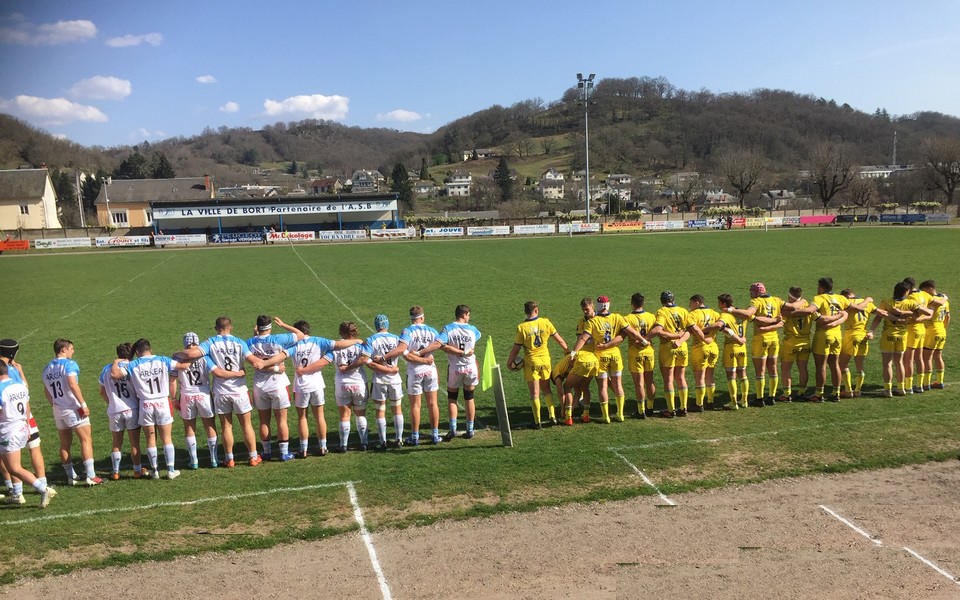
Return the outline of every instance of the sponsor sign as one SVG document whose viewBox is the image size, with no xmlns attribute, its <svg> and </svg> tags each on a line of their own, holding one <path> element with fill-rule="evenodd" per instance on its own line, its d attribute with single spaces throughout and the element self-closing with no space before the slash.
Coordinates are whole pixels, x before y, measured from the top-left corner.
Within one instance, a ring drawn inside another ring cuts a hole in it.
<svg viewBox="0 0 960 600">
<path fill-rule="evenodd" d="M 464 227 L 432 227 L 430 228 L 426 228 L 424 232 L 425 237 L 462 237 L 464 234 Z"/>
<path fill-rule="evenodd" d="M 295 231 L 291 232 L 268 232 L 267 236 L 267 240 L 272 242 L 279 241 L 287 241 L 291 242 L 298 241 L 311 241 L 315 240 L 316 236 L 315 232 L 311 231 Z"/>
<path fill-rule="evenodd" d="M 261 232 L 238 232 L 234 233 L 216 233 L 211 235 L 210 238 L 211 243 L 240 243 L 244 242 L 251 243 L 258 243 L 263 241 L 264 237 Z"/>
<path fill-rule="evenodd" d="M 815 224 L 830 224 L 834 223 L 836 219 L 836 215 L 812 215 L 810 216 L 800 216 L 800 222 L 802 225 Z"/>
<path fill-rule="evenodd" d="M 0 252 L 7 250 L 29 250 L 30 244 L 29 240 L 7 240 L 5 241 L 0 241 Z"/>
<path fill-rule="evenodd" d="M 371 230 L 370 233 L 371 238 L 376 239 L 394 239 L 413 238 L 417 237 L 417 229 L 412 227 L 411 228 L 401 229 L 389 229 Z"/>
<path fill-rule="evenodd" d="M 150 246 L 150 236 L 116 236 L 114 237 L 95 237 L 95 243 L 96 247 L 119 247 L 142 246 Z"/>
<path fill-rule="evenodd" d="M 782 217 L 782 226 L 799 226 L 801 223 L 799 216 L 790 216 L 786 217 Z"/>
<path fill-rule="evenodd" d="M 71 248 L 84 247 L 92 247 L 91 239 L 87 237 L 79 238 L 38 239 L 34 241 L 34 247 L 38 249 Z"/>
<path fill-rule="evenodd" d="M 325 201 L 279 204 L 244 205 L 215 204 L 177 208 L 153 207 L 153 220 L 227 217 L 275 216 L 303 214 L 340 213 L 376 211 L 381 212 L 397 210 L 397 201 L 373 200 L 359 201 Z"/>
<path fill-rule="evenodd" d="M 549 234 L 556 233 L 557 228 L 555 224 L 536 224 L 532 225 L 517 225 L 513 226 L 513 233 L 516 235 L 526 235 Z"/>
<path fill-rule="evenodd" d="M 345 241 L 366 240 L 367 236 L 366 232 L 362 230 L 346 230 L 348 231 L 326 232 L 322 231 L 317 233 L 317 239 L 323 241 Z M 384 231 L 391 231 L 389 230 L 381 230 Z"/>
<path fill-rule="evenodd" d="M 467 227 L 467 236 L 501 236 L 510 235 L 510 226 L 490 226 L 486 227 Z"/>
<path fill-rule="evenodd" d="M 744 228 L 746 225 L 746 218 L 742 217 L 733 217 L 731 223 L 731 227 L 740 228 Z"/>
<path fill-rule="evenodd" d="M 561 223 L 558 227 L 559 233 L 573 234 L 586 233 L 599 233 L 601 230 L 601 223 L 593 223 L 575 222 L 573 223 Z"/>
<path fill-rule="evenodd" d="M 155 235 L 155 245 L 159 246 L 168 245 L 207 245 L 207 236 L 203 234 L 184 234 L 180 235 Z"/>
<path fill-rule="evenodd" d="M 684 221 L 649 221 L 644 223 L 644 228 L 651 231 L 676 230 L 684 229 Z"/>
<path fill-rule="evenodd" d="M 775 227 L 782 226 L 783 222 L 783 217 L 766 217 L 765 220 L 765 226 L 770 227 Z"/>
<path fill-rule="evenodd" d="M 726 229 L 726 220 L 722 218 L 712 218 L 710 219 L 701 219 L 689 220 L 685 223 L 687 228 L 696 229 Z"/>
<path fill-rule="evenodd" d="M 749 217 L 745 219 L 745 227 L 763 227 L 765 223 L 765 219 L 760 217 Z"/>
<path fill-rule="evenodd" d="M 950 223 L 951 219 L 950 215 L 945 213 L 926 213 L 926 223 Z"/>
<path fill-rule="evenodd" d="M 618 221 L 620 222 L 603 223 L 603 231 L 607 232 L 639 231 L 647 228 L 642 221 Z"/>
</svg>

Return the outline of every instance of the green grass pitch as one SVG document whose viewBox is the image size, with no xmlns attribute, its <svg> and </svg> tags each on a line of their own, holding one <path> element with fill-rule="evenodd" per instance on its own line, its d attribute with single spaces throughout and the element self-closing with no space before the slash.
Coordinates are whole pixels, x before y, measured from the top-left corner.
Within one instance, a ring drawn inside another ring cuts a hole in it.
<svg viewBox="0 0 960 600">
<path fill-rule="evenodd" d="M 373 530 L 585 500 L 608 500 L 654 493 L 611 448 L 642 469 L 666 494 L 807 473 L 867 469 L 951 458 L 957 454 L 960 412 L 958 387 L 906 399 L 861 398 L 834 405 L 791 404 L 733 413 L 717 412 L 677 419 L 514 431 L 515 448 L 501 449 L 496 419 L 491 392 L 478 392 L 479 434 L 474 440 L 364 454 L 358 452 L 250 468 L 186 471 L 177 481 L 134 481 L 124 457 L 125 479 L 89 489 L 64 488 L 51 410 L 39 386 L 39 373 L 52 356 L 52 340 L 62 336 L 74 340 L 82 390 L 93 411 L 94 444 L 100 473 L 109 471 L 110 438 L 96 380 L 118 342 L 148 337 L 159 355 L 176 351 L 186 330 L 211 336 L 217 315 L 232 316 L 237 336 L 248 337 L 258 313 L 276 314 L 288 322 L 307 318 L 315 335 L 334 338 L 341 320 L 358 320 L 371 325 L 377 313 L 389 314 L 392 331 L 400 333 L 410 305 L 424 305 L 427 323 L 439 328 L 453 320 L 453 306 L 464 302 L 472 307 L 472 323 L 494 339 L 498 360 L 505 362 L 525 300 L 534 299 L 571 344 L 581 296 L 610 295 L 615 311 L 628 312 L 630 294 L 641 290 L 655 310 L 660 290 L 672 290 L 681 304 L 695 292 L 713 301 L 718 293 L 729 291 L 742 306 L 751 282 L 762 279 L 771 293 L 784 296 L 789 285 L 800 285 L 812 297 L 818 276 L 833 276 L 837 286 L 882 299 L 903 276 L 936 279 L 942 292 L 960 294 L 960 268 L 956 261 L 960 230 L 952 228 L 860 227 L 495 240 L 256 246 L 186 250 L 108 251 L 1 258 L 5 303 L 0 336 L 22 339 L 19 358 L 32 385 L 32 408 L 40 424 L 49 477 L 61 493 L 46 511 L 36 510 L 37 495 L 28 493 L 28 507 L 0 510 L 0 520 L 7 542 L 0 551 L 0 581 L 94 565 L 118 564 L 212 550 L 256 548 L 302 539 L 316 539 L 356 528 L 347 494 L 339 482 L 354 481 L 368 524 Z M 512 424 L 530 422 L 529 405 L 522 375 L 503 370 Z M 956 378 L 960 340 L 950 338 L 946 352 L 948 384 Z M 868 357 L 867 392 L 880 384 L 878 347 Z M 329 392 L 326 414 L 331 442 L 336 445 L 336 410 Z M 186 461 L 180 419 L 173 427 L 180 465 Z M 718 370 L 718 397 L 725 399 L 725 376 Z M 446 426 L 446 405 L 441 391 L 441 428 Z M 445 361 L 438 364 L 445 382 Z"/>
</svg>

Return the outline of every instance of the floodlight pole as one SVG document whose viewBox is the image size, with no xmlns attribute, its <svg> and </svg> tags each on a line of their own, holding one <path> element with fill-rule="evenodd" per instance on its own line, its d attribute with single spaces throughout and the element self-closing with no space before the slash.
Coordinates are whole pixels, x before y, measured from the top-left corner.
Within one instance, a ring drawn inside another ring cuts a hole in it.
<svg viewBox="0 0 960 600">
<path fill-rule="evenodd" d="M 108 187 L 112 182 L 112 177 L 106 177 L 101 179 L 104 191 L 105 202 L 106 206 L 107 218 L 108 221 L 106 225 L 108 227 L 112 225 L 112 217 L 109 206 Z"/>
<path fill-rule="evenodd" d="M 590 183 L 589 160 L 589 126 L 588 115 L 589 99 L 593 89 L 595 76 L 595 73 L 590 73 L 588 77 L 584 78 L 582 73 L 577 73 L 578 87 L 580 94 L 580 100 L 584 107 L 585 133 L 585 161 L 586 165 L 585 169 L 586 187 L 586 221 L 589 225 L 591 216 L 590 211 Z"/>
</svg>

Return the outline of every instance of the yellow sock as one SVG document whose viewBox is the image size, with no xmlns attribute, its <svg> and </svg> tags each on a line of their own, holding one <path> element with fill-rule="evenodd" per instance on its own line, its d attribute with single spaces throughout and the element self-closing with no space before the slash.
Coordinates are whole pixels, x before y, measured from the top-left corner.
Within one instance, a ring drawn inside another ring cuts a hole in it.
<svg viewBox="0 0 960 600">
<path fill-rule="evenodd" d="M 625 396 L 616 396 L 617 412 L 617 416 L 618 420 L 624 420 Z"/>
<path fill-rule="evenodd" d="M 651 410 L 653 410 L 655 401 L 653 397 L 649 395 L 646 399 L 646 409 Z"/>
<path fill-rule="evenodd" d="M 683 387 L 679 389 L 680 407 L 683 410 L 687 410 L 688 400 L 688 387 Z"/>
<path fill-rule="evenodd" d="M 845 369 L 843 372 L 843 380 L 844 390 L 847 392 L 852 392 L 852 380 L 851 373 L 849 369 Z"/>
<path fill-rule="evenodd" d="M 910 377 L 905 377 L 904 382 L 904 388 L 907 389 L 912 389 L 913 385 L 913 376 L 908 376 Z"/>
<path fill-rule="evenodd" d="M 926 388 L 930 388 L 932 381 L 932 371 L 927 371 L 924 373 L 924 377 L 923 386 Z"/>
<path fill-rule="evenodd" d="M 788 382 L 785 387 L 784 394 L 787 398 L 792 397 L 792 383 Z"/>
<path fill-rule="evenodd" d="M 566 418 L 572 418 L 572 415 L 573 409 L 572 405 L 568 405 L 564 407 L 564 413 Z"/>
<path fill-rule="evenodd" d="M 778 387 L 779 383 L 779 376 L 770 376 L 769 395 L 771 397 L 776 397 Z"/>
<path fill-rule="evenodd" d="M 942 370 L 937 372 L 936 377 L 936 382 L 942 385 L 944 382 L 944 371 Z"/>
<path fill-rule="evenodd" d="M 746 376 L 740 379 L 741 403 L 746 407 L 749 394 L 749 380 Z"/>
<path fill-rule="evenodd" d="M 766 382 L 765 377 L 759 377 L 755 379 L 756 387 L 756 392 L 755 392 L 757 400 L 762 400 L 765 396 L 765 384 Z"/>
<path fill-rule="evenodd" d="M 549 419 L 554 420 L 556 419 L 556 415 L 554 403 L 552 393 L 549 393 L 544 396 L 544 400 L 547 406 Z"/>
<path fill-rule="evenodd" d="M 695 392 L 695 400 L 696 406 L 702 406 L 704 399 L 706 393 L 704 388 L 696 385 Z"/>
<path fill-rule="evenodd" d="M 602 416 L 604 422 L 609 423 L 610 422 L 609 409 L 609 402 L 601 402 L 600 404 Z"/>
<path fill-rule="evenodd" d="M 667 410 L 671 412 L 675 410 L 675 391 L 671 389 L 665 391 Z"/>
<path fill-rule="evenodd" d="M 636 401 L 638 414 L 639 413 L 644 413 L 645 409 L 645 400 L 637 399 Z"/>
<path fill-rule="evenodd" d="M 891 392 L 892 390 L 893 385 L 892 382 L 886 382 L 888 383 L 884 383 L 884 388 L 886 392 Z"/>
<path fill-rule="evenodd" d="M 738 390 L 737 381 L 734 377 L 727 380 L 728 389 L 728 393 L 730 398 L 730 404 L 736 406 L 738 402 Z"/>
<path fill-rule="evenodd" d="M 713 405 L 715 397 L 716 387 L 715 383 L 712 383 L 707 386 L 706 391 L 706 403 Z"/>
<path fill-rule="evenodd" d="M 816 388 L 816 395 L 820 396 L 822 398 L 825 394 L 825 386 L 820 386 Z"/>
<path fill-rule="evenodd" d="M 541 417 L 540 412 L 541 406 L 539 398 L 531 398 L 531 403 L 533 415 L 533 419 L 534 423 L 539 424 L 541 423 Z"/>
<path fill-rule="evenodd" d="M 855 390 L 858 394 L 862 391 L 863 383 L 864 385 L 866 375 L 864 371 L 858 372 L 858 376 L 856 385 Z"/>
</svg>

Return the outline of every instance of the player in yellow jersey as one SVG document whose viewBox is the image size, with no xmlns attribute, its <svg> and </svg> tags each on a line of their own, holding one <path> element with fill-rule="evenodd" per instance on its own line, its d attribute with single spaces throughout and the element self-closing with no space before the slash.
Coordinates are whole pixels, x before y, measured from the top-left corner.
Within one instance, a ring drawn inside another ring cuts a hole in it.
<svg viewBox="0 0 960 600">
<path fill-rule="evenodd" d="M 871 314 L 877 311 L 877 307 L 872 301 L 868 302 L 861 308 L 857 309 L 853 306 L 862 303 L 865 299 L 859 298 L 849 289 L 844 289 L 839 293 L 850 300 L 851 304 L 847 309 L 848 314 L 841 344 L 841 351 L 839 359 L 839 365 L 843 374 L 844 390 L 840 396 L 847 398 L 860 397 L 865 377 L 864 362 L 869 350 L 869 340 L 873 340 L 873 334 L 867 330 L 867 323 Z M 849 364 L 852 357 L 854 359 L 858 374 L 856 386 L 853 385 Z"/>
<path fill-rule="evenodd" d="M 799 310 L 795 305 L 789 304 L 785 307 L 786 314 L 814 314 L 817 325 L 813 341 L 813 352 L 815 364 L 816 390 L 810 401 L 819 403 L 825 399 L 834 402 L 840 401 L 841 381 L 841 370 L 839 364 L 840 349 L 842 341 L 842 330 L 840 326 L 848 317 L 847 308 L 851 306 L 858 310 L 863 308 L 867 302 L 872 302 L 872 298 L 867 298 L 860 302 L 852 305 L 849 299 L 833 292 L 833 280 L 829 276 L 818 279 L 818 293 L 809 306 Z M 833 387 L 829 394 L 826 393 L 826 375 L 829 368 Z"/>
<path fill-rule="evenodd" d="M 687 410 L 688 391 L 685 373 L 689 358 L 686 340 L 691 336 L 685 327 L 688 316 L 687 309 L 676 306 L 673 292 L 665 291 L 660 294 L 661 307 L 656 313 L 654 326 L 650 333 L 651 337 L 656 336 L 660 337 L 659 354 L 660 369 L 664 384 L 667 407 L 660 415 L 670 419 L 675 416 L 686 416 Z M 677 407 L 676 395 L 679 390 L 679 407 Z"/>
<path fill-rule="evenodd" d="M 915 317 L 908 329 L 904 354 L 905 385 L 907 394 L 922 393 L 923 391 L 920 380 L 926 369 L 923 350 L 926 332 L 926 324 L 932 317 L 932 310 L 930 315 L 921 314 Z M 908 277 L 903 280 L 911 287 L 907 298 L 915 301 L 922 307 L 927 307 L 932 298 L 929 294 L 917 288 L 915 278 Z"/>
<path fill-rule="evenodd" d="M 778 384 L 777 361 L 779 353 L 779 339 L 777 330 L 783 326 L 781 310 L 784 303 L 782 299 L 768 294 L 763 282 L 756 282 L 750 286 L 751 305 L 743 309 L 731 307 L 726 310 L 736 317 L 753 321 L 754 331 L 751 349 L 756 378 L 755 399 L 750 405 L 756 407 L 775 404 L 775 396 Z M 770 387 L 766 387 L 768 373 L 770 380 Z"/>
<path fill-rule="evenodd" d="M 737 410 L 741 402 L 738 395 L 742 394 L 742 405 L 746 408 L 749 389 L 749 381 L 746 373 L 747 359 L 747 350 L 745 333 L 746 329 L 746 322 L 738 319 L 726 309 L 734 308 L 734 302 L 731 294 L 721 294 L 717 298 L 722 320 L 725 325 L 725 336 L 723 352 L 723 365 L 726 372 L 730 402 L 723 406 L 724 410 Z"/>
<path fill-rule="evenodd" d="M 949 302 L 946 295 L 937 293 L 936 284 L 932 279 L 920 283 L 920 289 L 930 295 L 932 299 L 930 306 L 933 311 L 933 316 L 927 323 L 924 346 L 924 361 L 928 371 L 924 374 L 923 385 L 925 389 L 944 389 L 944 373 L 945 365 L 942 352 L 945 346 L 950 317 Z M 936 380 L 934 381 L 934 369 L 936 369 Z"/>
<path fill-rule="evenodd" d="M 714 338 L 725 326 L 717 311 L 707 306 L 703 295 L 697 294 L 690 298 L 688 319 L 685 327 L 691 333 L 690 360 L 694 373 L 695 391 L 695 401 L 694 412 L 704 412 L 705 407 L 712 410 L 714 406 L 715 386 L 715 369 L 719 356 L 719 347 Z"/>
<path fill-rule="evenodd" d="M 517 326 L 515 340 L 507 363 L 510 370 L 518 370 L 522 367 L 529 390 L 533 415 L 532 428 L 541 429 L 541 397 L 546 401 L 549 421 L 553 425 L 557 424 L 552 392 L 550 384 L 552 365 L 547 341 L 552 339 L 563 349 L 564 353 L 568 352 L 568 346 L 549 319 L 540 316 L 538 302 L 529 301 L 524 304 L 525 320 Z M 521 349 L 524 353 L 522 359 L 518 356 Z"/>
<path fill-rule="evenodd" d="M 808 368 L 809 358 L 811 351 L 811 337 L 813 321 L 813 315 L 804 314 L 785 317 L 783 330 L 784 332 L 780 355 L 781 361 L 781 373 L 784 386 L 784 393 L 777 399 L 781 402 L 805 401 L 809 377 Z M 810 304 L 802 297 L 803 291 L 799 286 L 789 287 L 788 304 L 795 304 L 800 308 L 804 308 Z M 794 398 L 793 387 L 792 367 L 795 362 L 797 366 L 799 390 Z"/>
<path fill-rule="evenodd" d="M 882 369 L 885 397 L 905 395 L 904 352 L 910 319 L 925 312 L 930 315 L 929 309 L 920 306 L 916 301 L 907 297 L 910 292 L 910 285 L 902 281 L 895 285 L 892 298 L 882 301 L 870 329 L 871 333 L 875 331 L 881 321 L 885 324 L 881 336 L 880 347 L 883 364 Z M 896 377 L 896 385 L 894 388 L 894 377 Z M 886 317 L 879 310 L 885 311 Z"/>
<path fill-rule="evenodd" d="M 613 386 L 617 407 L 615 418 L 618 422 L 624 422 L 624 412 L 625 396 L 622 384 L 622 357 L 617 343 L 612 343 L 615 339 L 622 340 L 625 334 L 638 343 L 644 342 L 637 332 L 629 326 L 621 315 L 610 312 L 610 299 L 606 296 L 599 296 L 595 305 L 596 313 L 587 321 L 584 332 L 578 339 L 574 349 L 576 353 L 587 341 L 587 336 L 593 340 L 598 363 L 597 383 L 603 424 L 611 422 L 609 406 L 609 387 Z"/>
<path fill-rule="evenodd" d="M 634 384 L 637 406 L 637 411 L 633 413 L 631 417 L 642 419 L 653 415 L 654 402 L 656 390 L 654 380 L 655 355 L 651 338 L 649 334 L 655 323 L 655 315 L 644 310 L 645 299 L 643 295 L 638 292 L 631 296 L 632 313 L 623 316 L 627 323 L 644 338 L 646 344 L 631 340 L 628 350 L 628 364 Z"/>
<path fill-rule="evenodd" d="M 571 349 L 570 356 L 573 364 L 563 384 L 565 423 L 572 426 L 572 414 L 574 401 L 576 396 L 582 396 L 583 411 L 580 422 L 590 423 L 589 409 L 590 401 L 588 384 L 599 372 L 599 365 L 595 352 L 595 341 L 590 337 L 577 349 Z M 580 304 L 583 316 L 578 323 L 576 333 L 579 341 L 580 336 L 586 331 L 586 323 L 596 314 L 592 298 L 587 297 L 582 299 Z"/>
</svg>

